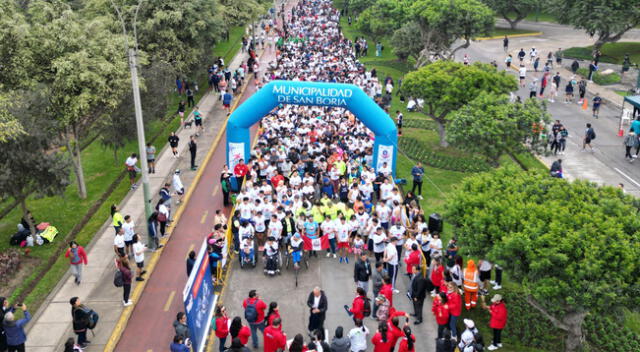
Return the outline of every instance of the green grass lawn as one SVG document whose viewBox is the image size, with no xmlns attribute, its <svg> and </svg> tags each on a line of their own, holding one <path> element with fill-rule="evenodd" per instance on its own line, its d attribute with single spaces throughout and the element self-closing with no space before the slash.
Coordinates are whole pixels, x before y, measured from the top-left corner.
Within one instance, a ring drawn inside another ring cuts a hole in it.
<svg viewBox="0 0 640 352">
<path fill-rule="evenodd" d="M 24 302 L 35 309 L 63 276 L 68 268 L 67 260 L 61 255 L 51 267 L 46 263 L 59 246 L 66 246 L 65 238 L 70 231 L 85 215 L 90 208 L 103 196 L 109 187 L 123 171 L 122 163 L 127 155 L 138 150 L 137 142 L 134 140 L 129 142 L 117 153 L 119 160 L 115 162 L 112 150 L 108 150 L 95 141 L 82 150 L 82 158 L 88 194 L 87 199 L 82 200 L 78 197 L 76 184 L 72 183 L 66 190 L 63 196 L 42 198 L 30 197 L 26 203 L 38 222 L 46 221 L 57 227 L 60 232 L 52 244 L 32 247 L 30 256 L 36 260 L 30 273 L 13 292 L 0 291 L 10 297 L 12 301 L 19 297 L 24 297 Z M 76 236 L 76 240 L 82 245 L 88 244 L 104 222 L 110 216 L 109 209 L 112 204 L 121 202 L 129 190 L 129 181 L 124 177 L 101 206 Z M 166 136 L 179 128 L 180 121 L 175 112 L 182 97 L 172 93 L 165 117 L 146 124 L 146 137 L 154 144 L 159 152 L 167 142 Z M 244 31 L 243 27 L 236 27 L 231 30 L 229 42 L 220 42 L 214 50 L 214 55 L 223 56 L 229 63 L 240 47 L 240 40 Z M 22 215 L 20 209 L 16 208 L 0 220 L 0 236 L 6 239 L 14 233 Z M 207 87 L 205 71 L 198 73 L 196 78 L 200 87 Z M 29 293 L 24 290 L 35 280 L 39 280 L 35 289 Z M 207 90 L 201 88 L 194 98 L 198 101 Z M 0 251 L 8 248 L 8 240 L 1 240 Z M 75 177 L 71 174 L 70 179 L 75 181 Z"/>
<path fill-rule="evenodd" d="M 617 64 L 622 64 L 624 59 L 624 54 L 629 54 L 631 62 L 636 63 L 640 63 L 640 42 L 618 42 L 614 43 L 607 43 L 602 46 L 601 51 L 602 54 L 600 58 L 601 62 Z M 588 46 L 586 47 L 574 47 L 564 50 L 564 56 L 568 58 L 575 58 L 590 61 L 592 57 L 593 46 Z"/>
<path fill-rule="evenodd" d="M 619 73 L 615 72 L 607 75 L 603 75 L 599 72 L 595 72 L 592 78 L 593 82 L 599 85 L 609 85 L 618 83 L 621 81 L 621 77 Z M 577 72 L 580 75 L 587 78 L 589 73 L 587 68 L 579 68 Z"/>
</svg>

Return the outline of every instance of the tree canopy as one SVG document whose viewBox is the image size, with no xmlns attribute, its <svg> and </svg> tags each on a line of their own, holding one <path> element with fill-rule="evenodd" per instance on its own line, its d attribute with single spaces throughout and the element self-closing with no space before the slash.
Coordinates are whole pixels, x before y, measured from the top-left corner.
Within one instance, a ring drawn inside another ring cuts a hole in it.
<svg viewBox="0 0 640 352">
<path fill-rule="evenodd" d="M 540 7 L 541 0 L 483 0 L 483 2 L 509 23 L 511 28 L 515 29 L 518 23 Z"/>
<path fill-rule="evenodd" d="M 460 109 L 452 113 L 452 117 L 448 127 L 447 140 L 459 148 L 475 153 L 480 153 L 487 157 L 492 164 L 497 164 L 498 160 L 502 155 L 522 152 L 526 150 L 536 152 L 538 148 L 537 144 L 542 143 L 537 137 L 538 132 L 533 127 L 539 124 L 543 125 L 550 122 L 550 117 L 543 102 L 533 99 L 528 99 L 523 103 L 510 103 L 507 95 L 488 94 L 483 92 L 468 104 Z"/>
<path fill-rule="evenodd" d="M 466 105 L 483 92 L 498 94 L 505 94 L 517 89 L 517 82 L 515 78 L 503 71 L 499 72 L 492 66 L 488 64 L 475 63 L 471 65 L 465 65 L 461 63 L 445 60 L 440 60 L 423 67 L 406 75 L 401 88 L 401 93 L 407 97 L 419 98 L 424 100 L 422 112 L 433 119 L 439 126 L 440 146 L 447 146 L 446 133 L 446 126 L 451 118 L 450 114 Z"/>
<path fill-rule="evenodd" d="M 638 303 L 637 290 L 637 275 L 640 265 L 637 259 L 640 254 L 640 231 L 639 204 L 635 199 L 612 187 L 601 187 L 585 181 L 568 182 L 542 173 L 523 172 L 514 168 L 502 168 L 493 172 L 478 174 L 465 179 L 449 199 L 447 206 L 447 220 L 453 224 L 462 248 L 469 254 L 490 260 L 503 266 L 513 280 L 521 283 L 528 295 L 526 300 L 555 326 L 567 332 L 566 349 L 570 351 L 578 349 L 582 341 L 582 323 L 587 313 L 596 311 L 603 312 L 617 306 Z"/>
<path fill-rule="evenodd" d="M 585 30 L 591 36 L 597 38 L 594 46 L 594 50 L 598 49 L 604 44 L 608 42 L 616 42 L 629 30 L 640 25 L 640 0 L 557 0 L 550 3 L 558 15 L 561 21 L 572 25 L 576 28 Z"/>
</svg>

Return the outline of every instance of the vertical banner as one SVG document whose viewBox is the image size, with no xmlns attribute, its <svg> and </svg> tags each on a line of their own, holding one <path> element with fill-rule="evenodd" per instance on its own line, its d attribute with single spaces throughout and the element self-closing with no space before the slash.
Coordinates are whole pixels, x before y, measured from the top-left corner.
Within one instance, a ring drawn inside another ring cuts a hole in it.
<svg viewBox="0 0 640 352">
<path fill-rule="evenodd" d="M 207 245 L 205 238 L 196 259 L 196 262 L 183 292 L 183 297 L 185 310 L 187 317 L 187 322 L 190 332 L 193 351 L 202 352 L 205 346 L 217 298 L 213 292 L 213 283 L 209 266 L 209 258 L 206 251 Z"/>
<path fill-rule="evenodd" d="M 389 169 L 393 171 L 393 166 L 394 146 L 392 145 L 380 145 L 378 149 L 377 162 L 375 169 L 377 173 L 382 167 L 383 163 L 387 163 Z"/>
<path fill-rule="evenodd" d="M 244 154 L 244 149 L 245 143 L 234 143 L 230 142 L 228 145 L 228 149 L 229 171 L 233 172 L 235 165 L 238 164 L 240 159 L 245 159 L 245 163 L 247 161 Z"/>
</svg>

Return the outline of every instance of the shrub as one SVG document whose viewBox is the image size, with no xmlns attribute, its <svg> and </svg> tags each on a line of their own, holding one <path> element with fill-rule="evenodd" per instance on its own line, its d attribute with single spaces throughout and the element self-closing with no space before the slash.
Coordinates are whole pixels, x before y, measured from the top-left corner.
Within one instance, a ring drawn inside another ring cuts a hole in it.
<svg viewBox="0 0 640 352">
<path fill-rule="evenodd" d="M 20 264 L 20 255 L 18 251 L 14 249 L 10 249 L 0 254 L 0 282 L 6 283 L 14 276 L 18 269 Z"/>
<path fill-rule="evenodd" d="M 586 338 L 590 348 L 595 351 L 640 351 L 640 335 L 623 326 L 622 322 L 613 321 L 622 317 L 608 316 L 603 316 L 600 314 L 589 314 L 585 320 L 583 328 L 585 332 Z"/>
<path fill-rule="evenodd" d="M 487 162 L 480 158 L 470 157 L 454 157 L 438 153 L 428 149 L 425 144 L 414 138 L 404 137 L 399 139 L 399 149 L 412 159 L 421 161 L 423 164 L 442 169 L 463 172 L 480 172 L 489 170 L 491 167 Z"/>
<path fill-rule="evenodd" d="M 599 85 L 609 85 L 614 84 L 620 82 L 621 78 L 619 74 L 615 72 L 607 75 L 603 75 L 596 71 L 593 75 L 593 82 Z M 587 68 L 579 68 L 577 72 L 580 75 L 587 78 L 589 73 Z"/>
</svg>

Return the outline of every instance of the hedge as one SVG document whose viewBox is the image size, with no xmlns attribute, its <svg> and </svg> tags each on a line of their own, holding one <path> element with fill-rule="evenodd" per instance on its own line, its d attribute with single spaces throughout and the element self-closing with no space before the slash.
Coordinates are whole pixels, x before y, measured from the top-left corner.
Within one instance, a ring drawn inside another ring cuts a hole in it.
<svg viewBox="0 0 640 352">
<path fill-rule="evenodd" d="M 480 158 L 472 157 L 455 157 L 437 153 L 427 148 L 425 144 L 414 138 L 407 137 L 400 138 L 398 146 L 401 151 L 406 154 L 409 158 L 420 161 L 424 164 L 437 168 L 454 171 L 465 172 L 483 172 L 491 169 L 491 167 L 487 162 Z"/>
</svg>

